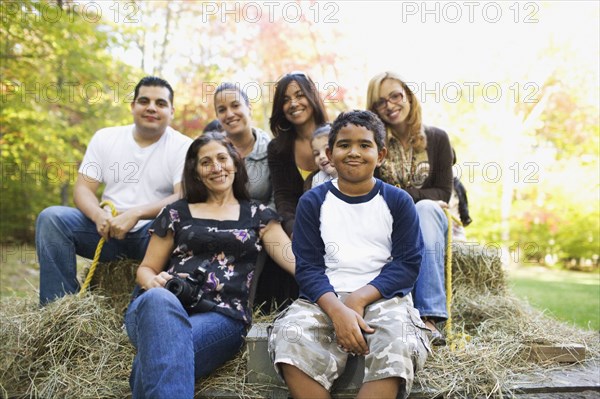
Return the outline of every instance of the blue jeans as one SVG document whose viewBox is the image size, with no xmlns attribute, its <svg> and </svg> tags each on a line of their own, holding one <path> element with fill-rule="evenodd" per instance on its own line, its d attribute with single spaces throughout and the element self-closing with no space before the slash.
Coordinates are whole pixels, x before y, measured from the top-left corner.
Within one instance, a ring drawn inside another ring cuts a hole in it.
<svg viewBox="0 0 600 399">
<path fill-rule="evenodd" d="M 66 294 L 74 293 L 79 290 L 76 266 L 76 254 L 87 258 L 92 259 L 101 236 L 97 233 L 96 224 L 76 208 L 53 206 L 42 211 L 37 218 L 35 239 L 38 259 L 40 266 L 40 304 L 43 305 Z M 123 240 L 111 239 L 105 242 L 100 257 L 100 261 L 104 262 L 116 260 L 120 258 L 143 259 L 150 237 L 148 230 L 151 224 L 150 222 L 135 232 L 126 234 Z"/>
<path fill-rule="evenodd" d="M 445 252 L 448 223 L 445 213 L 435 201 L 429 200 L 421 200 L 415 204 L 419 218 L 424 244 L 424 251 L 419 275 L 417 279 L 413 293 L 414 305 L 419 311 L 422 317 L 430 317 L 440 320 L 445 320 L 448 316 L 446 305 L 445 282 Z"/>
<path fill-rule="evenodd" d="M 189 316 L 175 295 L 163 288 L 154 288 L 147 291 L 133 301 L 126 312 L 125 323 L 129 339 L 137 350 L 130 378 L 133 399 L 144 398 L 194 398 L 195 379 L 208 375 L 219 366 L 236 355 L 242 346 L 246 332 L 245 324 L 240 320 L 236 320 L 216 312 L 197 313 Z"/>
</svg>

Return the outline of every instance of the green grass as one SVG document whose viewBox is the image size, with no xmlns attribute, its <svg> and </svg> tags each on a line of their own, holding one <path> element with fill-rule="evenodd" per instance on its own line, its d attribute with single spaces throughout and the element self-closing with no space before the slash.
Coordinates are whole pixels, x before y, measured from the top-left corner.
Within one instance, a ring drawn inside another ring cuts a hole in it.
<svg viewBox="0 0 600 399">
<path fill-rule="evenodd" d="M 27 244 L 14 244 L 0 243 L 0 297 L 15 296 L 22 297 L 39 296 L 39 266 L 36 253 L 35 246 Z M 89 266 L 91 261 L 77 256 L 78 273 L 80 274 L 84 266 Z"/>
<path fill-rule="evenodd" d="M 537 267 L 519 267 L 508 271 L 509 283 L 512 291 L 519 297 L 527 300 L 532 306 L 545 312 L 556 319 L 570 323 L 582 328 L 600 331 L 600 276 L 599 272 L 589 273 L 558 270 Z"/>
<path fill-rule="evenodd" d="M 37 295 L 37 291 L 39 284 L 39 267 L 35 250 L 35 246 L 24 244 L 1 244 L 0 265 L 0 296 L 15 296 L 24 297 L 32 295 Z"/>
</svg>

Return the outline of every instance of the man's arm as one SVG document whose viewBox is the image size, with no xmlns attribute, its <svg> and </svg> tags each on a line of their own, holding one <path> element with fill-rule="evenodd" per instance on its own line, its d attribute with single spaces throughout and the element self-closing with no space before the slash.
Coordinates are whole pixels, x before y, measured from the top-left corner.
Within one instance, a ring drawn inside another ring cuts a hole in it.
<svg viewBox="0 0 600 399">
<path fill-rule="evenodd" d="M 155 219 L 162 208 L 169 204 L 178 200 L 181 194 L 181 184 L 177 183 L 174 187 L 174 193 L 171 195 L 161 200 L 151 203 L 131 208 L 115 217 L 110 219 L 110 236 L 119 239 L 123 239 L 128 232 L 136 225 L 139 220 L 146 219 Z"/>
<path fill-rule="evenodd" d="M 74 188 L 74 201 L 77 208 L 96 224 L 97 230 L 100 235 L 106 239 L 112 237 L 118 239 L 123 239 L 128 232 L 134 227 L 139 220 L 144 219 L 151 219 L 155 218 L 163 207 L 179 199 L 181 192 L 181 186 L 178 182 L 174 187 L 174 193 L 162 200 L 132 208 L 113 217 L 110 212 L 111 211 L 100 208 L 98 199 L 96 194 L 100 185 L 98 181 L 79 173 Z"/>
<path fill-rule="evenodd" d="M 100 185 L 100 182 L 93 179 L 80 173 L 79 173 L 74 186 L 74 202 L 76 206 L 81 212 L 95 223 L 99 235 L 108 240 L 110 234 L 108 221 L 111 217 L 110 212 L 101 208 L 96 194 Z"/>
</svg>

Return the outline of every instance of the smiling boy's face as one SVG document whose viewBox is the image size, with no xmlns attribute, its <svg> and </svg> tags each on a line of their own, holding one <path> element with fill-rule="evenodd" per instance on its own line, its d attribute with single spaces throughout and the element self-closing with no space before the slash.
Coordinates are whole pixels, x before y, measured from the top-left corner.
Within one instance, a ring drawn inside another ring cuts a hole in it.
<svg viewBox="0 0 600 399">
<path fill-rule="evenodd" d="M 333 148 L 327 150 L 328 157 L 338 173 L 338 177 L 340 184 L 340 188 L 343 184 L 360 185 L 372 185 L 372 180 L 375 168 L 381 165 L 387 152 L 385 147 L 379 150 L 374 139 L 374 133 L 364 127 L 351 124 L 347 124 L 339 130 Z"/>
</svg>

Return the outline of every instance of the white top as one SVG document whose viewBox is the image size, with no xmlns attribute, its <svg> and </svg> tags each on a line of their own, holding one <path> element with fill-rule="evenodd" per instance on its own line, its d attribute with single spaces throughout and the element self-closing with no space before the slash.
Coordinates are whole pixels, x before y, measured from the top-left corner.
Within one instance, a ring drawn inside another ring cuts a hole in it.
<svg viewBox="0 0 600 399">
<path fill-rule="evenodd" d="M 385 199 L 380 195 L 376 195 L 364 202 L 348 203 L 345 199 L 329 191 L 326 195 L 322 205 L 320 218 L 321 236 L 325 244 L 325 272 L 336 292 L 352 292 L 367 284 L 378 276 L 383 266 L 391 261 L 393 217 Z M 353 221 L 342 229 L 339 224 L 341 220 Z M 337 178 L 332 183 L 337 188 Z"/>
<path fill-rule="evenodd" d="M 320 170 L 315 174 L 312 179 L 311 188 L 314 188 L 319 185 L 333 179 L 333 177 L 322 170 Z"/>
<path fill-rule="evenodd" d="M 169 127 L 158 141 L 147 147 L 140 147 L 135 141 L 133 135 L 134 125 L 128 125 L 102 129 L 95 133 L 88 146 L 83 160 L 79 169 L 79 173 L 95 181 L 106 184 L 101 199 L 112 201 L 119 213 L 134 207 L 149 204 L 161 200 L 174 193 L 174 186 L 181 181 L 186 152 L 192 140 L 188 137 Z M 140 220 L 131 231 L 136 231 L 151 220 Z"/>
<path fill-rule="evenodd" d="M 418 218 L 413 200 L 406 192 L 376 179 L 373 189 L 367 194 L 359 196 L 348 196 L 339 191 L 337 184 L 338 180 L 334 179 L 306 192 L 299 200 L 294 227 L 292 246 L 296 259 L 296 277 L 300 290 L 300 296 L 315 303 L 325 292 L 352 292 L 368 284 L 376 287 L 384 298 L 409 295 L 419 274 L 423 244 Z"/>
</svg>

